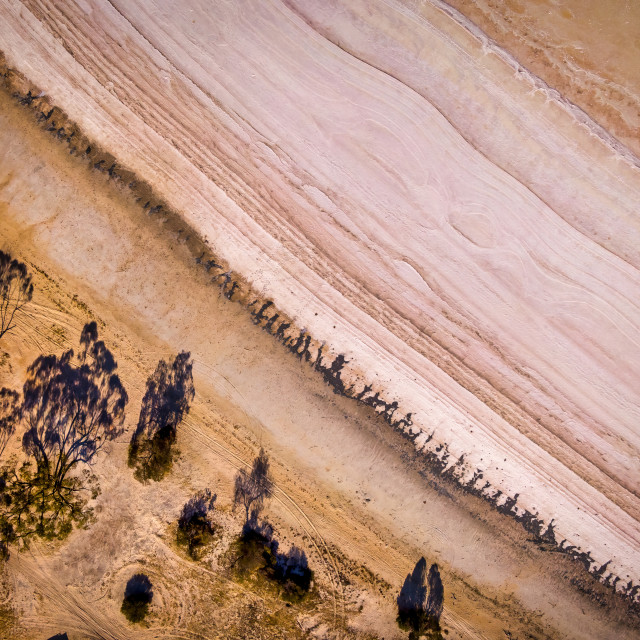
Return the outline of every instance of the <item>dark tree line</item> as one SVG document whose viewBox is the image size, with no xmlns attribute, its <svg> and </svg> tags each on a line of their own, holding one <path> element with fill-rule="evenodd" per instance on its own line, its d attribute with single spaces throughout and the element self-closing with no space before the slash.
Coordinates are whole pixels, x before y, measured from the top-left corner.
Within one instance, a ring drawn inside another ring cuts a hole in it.
<svg viewBox="0 0 640 640">
<path fill-rule="evenodd" d="M 33 291 L 33 285 L 25 264 L 13 258 L 7 253 L 0 251 L 0 339 L 9 331 L 15 327 L 15 315 L 32 299 Z"/>
</svg>

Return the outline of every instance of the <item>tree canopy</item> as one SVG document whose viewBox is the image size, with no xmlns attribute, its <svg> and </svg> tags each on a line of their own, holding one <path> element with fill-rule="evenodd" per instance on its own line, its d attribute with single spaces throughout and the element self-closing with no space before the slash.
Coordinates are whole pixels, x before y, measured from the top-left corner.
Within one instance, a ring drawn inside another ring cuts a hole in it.
<svg viewBox="0 0 640 640">
<path fill-rule="evenodd" d="M 161 359 L 154 372 L 148 379 L 137 426 L 132 436 L 129 451 L 129 465 L 135 468 L 134 476 L 142 482 L 162 479 L 172 466 L 172 446 L 175 442 L 178 425 L 189 410 L 195 394 L 192 371 L 193 363 L 188 352 L 180 352 L 171 364 Z"/>
<path fill-rule="evenodd" d="M 19 467 L 14 460 L 3 467 L 0 494 L 2 509 L 0 513 L 0 534 L 5 542 L 21 541 L 26 545 L 32 534 L 48 538 L 63 537 L 71 531 L 73 524 L 84 525 L 89 519 L 92 511 L 86 508 L 87 492 L 94 498 L 97 494 L 97 483 L 88 468 L 106 443 L 121 434 L 128 396 L 116 372 L 117 365 L 112 354 L 98 337 L 96 322 L 91 322 L 83 327 L 77 356 L 72 349 L 59 356 L 49 355 L 38 357 L 28 369 L 19 412 L 26 429 L 22 439 L 22 447 L 27 459 Z M 74 472 L 80 464 L 86 467 L 82 474 Z"/>
<path fill-rule="evenodd" d="M 213 510 L 217 496 L 211 493 L 210 489 L 205 489 L 195 494 L 183 507 L 178 521 L 177 534 L 177 542 L 186 546 L 189 554 L 193 559 L 197 559 L 200 551 L 210 540 L 214 530 L 210 515 Z"/>
<path fill-rule="evenodd" d="M 6 333 L 15 327 L 15 315 L 32 299 L 33 285 L 25 264 L 11 257 L 8 253 L 0 251 L 0 339 Z"/>
<path fill-rule="evenodd" d="M 261 449 L 258 456 L 254 459 L 250 473 L 245 469 L 241 469 L 236 476 L 235 480 L 234 503 L 242 505 L 245 510 L 245 525 L 249 523 L 250 519 L 256 521 L 265 500 L 272 496 L 274 485 L 269 472 L 269 459 L 264 449 Z"/>
</svg>

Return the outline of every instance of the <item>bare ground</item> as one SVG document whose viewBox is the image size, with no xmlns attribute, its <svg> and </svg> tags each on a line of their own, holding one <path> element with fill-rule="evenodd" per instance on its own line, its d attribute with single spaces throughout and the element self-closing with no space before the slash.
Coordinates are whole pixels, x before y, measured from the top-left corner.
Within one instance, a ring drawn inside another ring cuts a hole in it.
<svg viewBox="0 0 640 640">
<path fill-rule="evenodd" d="M 196 402 L 179 435 L 180 458 L 168 480 L 145 487 L 136 482 L 125 464 L 128 432 L 95 464 L 103 492 L 96 503 L 97 522 L 86 531 L 76 531 L 63 545 L 35 545 L 30 553 L 14 554 L 6 569 L 9 638 L 38 638 L 65 630 L 71 638 L 401 637 L 394 623 L 394 599 L 405 575 L 422 554 L 442 567 L 446 597 L 443 624 L 450 638 L 525 638 L 635 638 L 627 610 L 567 559 L 531 543 L 517 524 L 434 477 L 416 457 L 415 449 L 370 412 L 332 393 L 317 376 L 251 323 L 249 313 L 222 297 L 195 265 L 193 256 L 175 233 L 162 228 L 98 175 L 90 173 L 40 131 L 3 95 L 0 145 L 10 151 L 0 156 L 0 245 L 28 262 L 36 274 L 36 296 L 16 331 L 2 343 L 1 384 L 18 388 L 29 363 L 39 353 L 75 346 L 82 324 L 91 318 L 99 321 L 101 336 L 113 348 L 130 397 L 128 429 L 135 423 L 145 380 L 159 358 L 186 348 L 195 359 Z M 317 577 L 317 593 L 306 605 L 289 607 L 264 586 L 234 581 L 220 559 L 241 523 L 230 507 L 233 475 L 262 445 L 272 454 L 277 492 L 267 511 L 284 544 L 295 543 L 306 549 Z M 188 561 L 173 545 L 173 524 L 186 497 L 206 485 L 219 494 L 219 519 L 227 531 L 201 563 Z M 148 629 L 132 629 L 118 611 L 126 579 L 141 567 L 152 577 L 156 595 Z M 592 595 L 575 590 L 574 580 Z"/>
</svg>

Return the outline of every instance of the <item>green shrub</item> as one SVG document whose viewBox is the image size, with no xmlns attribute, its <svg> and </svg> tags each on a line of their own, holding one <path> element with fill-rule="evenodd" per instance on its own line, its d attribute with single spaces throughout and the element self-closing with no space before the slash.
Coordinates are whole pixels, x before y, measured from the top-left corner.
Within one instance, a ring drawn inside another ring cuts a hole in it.
<svg viewBox="0 0 640 640">
<path fill-rule="evenodd" d="M 213 510 L 216 498 L 208 488 L 197 493 L 184 505 L 178 522 L 177 533 L 177 544 L 187 547 L 188 552 L 192 559 L 197 560 L 203 549 L 211 540 L 214 530 L 214 526 L 209 516 L 209 512 Z"/>
<path fill-rule="evenodd" d="M 245 527 L 236 545 L 237 555 L 234 564 L 234 568 L 239 575 L 245 575 L 256 572 L 282 588 L 281 595 L 285 600 L 296 602 L 304 598 L 309 592 L 313 578 L 313 571 L 308 567 L 306 555 L 302 550 L 294 546 L 286 554 L 278 551 L 279 544 L 272 536 L 272 531 L 270 527 L 263 524 L 256 529 Z"/>
<path fill-rule="evenodd" d="M 128 620 L 133 623 L 137 623 L 142 622 L 149 612 L 149 606 L 153 597 L 152 584 L 148 577 L 143 574 L 136 574 L 128 581 L 121 607 L 121 611 Z"/>
</svg>

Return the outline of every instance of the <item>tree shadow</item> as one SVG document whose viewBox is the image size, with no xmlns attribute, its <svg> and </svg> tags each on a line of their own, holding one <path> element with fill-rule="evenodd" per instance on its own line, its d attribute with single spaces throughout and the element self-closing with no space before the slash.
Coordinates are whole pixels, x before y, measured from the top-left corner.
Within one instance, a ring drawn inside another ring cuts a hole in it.
<svg viewBox="0 0 640 640">
<path fill-rule="evenodd" d="M 427 574 L 427 562 L 423 556 L 417 563 L 412 573 L 407 576 L 397 599 L 398 611 L 397 622 L 401 629 L 409 631 L 409 639 L 415 639 L 425 637 L 435 640 L 442 640 L 441 631 L 439 622 L 443 609 L 444 591 L 437 563 L 432 564 Z"/>
<path fill-rule="evenodd" d="M 152 584 L 149 578 L 144 574 L 136 574 L 129 579 L 126 586 L 121 611 L 130 622 L 140 622 L 145 618 L 148 613 L 149 605 L 153 598 Z"/>
<path fill-rule="evenodd" d="M 25 264 L 13 258 L 7 253 L 0 251 L 0 338 L 16 326 L 14 320 L 17 313 L 32 299 L 33 291 L 33 285 Z"/>
<path fill-rule="evenodd" d="M 161 480 L 171 469 L 173 457 L 172 448 L 176 439 L 178 425 L 189 411 L 195 393 L 192 372 L 193 363 L 188 352 L 180 352 L 171 364 L 161 359 L 154 372 L 148 379 L 137 426 L 130 441 L 128 460 L 129 466 L 135 469 L 134 476 L 143 483 Z"/>
<path fill-rule="evenodd" d="M 97 497 L 99 490 L 96 476 L 89 471 L 98 453 L 121 433 L 128 396 L 116 372 L 117 363 L 104 342 L 98 339 L 97 322 L 90 322 L 82 329 L 79 352 L 69 350 L 61 354 L 41 355 L 28 367 L 21 403 L 18 392 L 0 388 L 0 454 L 20 419 L 26 428 L 22 436 L 22 448 L 28 459 L 19 464 L 17 457 L 10 459 L 0 470 L 0 558 L 6 558 L 10 542 L 26 548 L 31 537 L 38 536 L 47 539 L 62 539 L 70 533 L 74 525 L 86 526 L 94 516 L 88 501 Z"/>
</svg>

